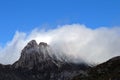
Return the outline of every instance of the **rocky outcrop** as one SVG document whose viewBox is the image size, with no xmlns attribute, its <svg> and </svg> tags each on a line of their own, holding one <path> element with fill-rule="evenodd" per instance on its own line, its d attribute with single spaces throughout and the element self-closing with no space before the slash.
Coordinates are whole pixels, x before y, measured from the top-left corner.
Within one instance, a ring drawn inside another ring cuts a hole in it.
<svg viewBox="0 0 120 80">
<path fill-rule="evenodd" d="M 30 69 L 34 68 L 34 67 L 39 65 L 40 64 L 49 62 L 48 63 L 51 65 L 53 65 L 49 63 L 52 63 L 53 59 L 52 59 L 51 55 L 48 54 L 51 54 L 50 48 L 48 44 L 47 46 L 47 43 L 42 42 L 38 45 L 35 40 L 33 40 L 29 42 L 22 51 L 21 56 L 19 60 L 13 64 L 15 68 L 25 68 Z M 38 66 L 40 67 L 42 66 Z"/>
<path fill-rule="evenodd" d="M 78 73 L 84 74 L 82 73 L 86 72 L 84 71 L 90 67 L 86 64 L 81 63 L 79 64 L 67 62 L 63 60 L 63 61 L 60 60 L 56 58 L 56 56 L 54 55 L 52 50 L 50 46 L 46 43 L 42 42 L 38 44 L 37 44 L 35 40 L 33 40 L 29 42 L 24 48 L 21 53 L 21 56 L 18 61 L 17 61 L 12 65 L 8 65 L 6 68 L 4 65 L 0 65 L 0 80 L 69 80 L 74 76 L 80 74 Z"/>
<path fill-rule="evenodd" d="M 54 52 L 51 48 L 47 43 L 42 42 L 38 44 L 37 44 L 35 40 L 32 40 L 27 44 L 21 52 L 21 56 L 18 61 L 11 65 L 4 65 L 0 64 L 0 80 L 120 80 L 120 56 L 115 57 L 111 59 L 106 62 L 93 67 L 89 67 L 87 64 L 83 63 L 75 63 L 61 59 L 57 59 L 57 57 L 52 53 Z"/>
</svg>

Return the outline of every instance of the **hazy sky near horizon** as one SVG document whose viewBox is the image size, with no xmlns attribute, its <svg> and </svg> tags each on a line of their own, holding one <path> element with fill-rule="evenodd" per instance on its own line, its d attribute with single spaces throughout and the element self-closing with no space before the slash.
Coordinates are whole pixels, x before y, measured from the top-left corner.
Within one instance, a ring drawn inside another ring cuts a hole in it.
<svg viewBox="0 0 120 80">
<path fill-rule="evenodd" d="M 0 44 L 2 46 L 4 46 L 7 42 L 12 40 L 14 35 L 16 31 L 20 31 L 23 32 L 28 33 L 34 29 L 35 28 L 44 29 L 48 30 L 57 28 L 57 25 L 72 24 L 77 24 L 75 23 L 82 24 L 83 24 L 90 28 L 95 29 L 103 26 L 108 27 L 120 26 L 120 0 L 1 0 L 0 3 Z"/>
</svg>

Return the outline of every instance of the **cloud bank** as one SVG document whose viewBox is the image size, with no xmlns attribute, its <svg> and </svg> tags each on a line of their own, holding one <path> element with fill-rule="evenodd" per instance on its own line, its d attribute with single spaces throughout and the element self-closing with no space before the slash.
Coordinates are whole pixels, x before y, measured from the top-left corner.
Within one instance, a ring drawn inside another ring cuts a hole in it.
<svg viewBox="0 0 120 80">
<path fill-rule="evenodd" d="M 28 42 L 33 39 L 37 41 L 37 43 L 42 42 L 46 42 L 57 52 L 54 54 L 59 55 L 64 55 L 68 56 L 69 59 L 75 62 L 79 62 L 84 61 L 90 63 L 90 62 L 95 63 L 101 63 L 115 56 L 116 56 L 120 55 L 120 28 L 118 27 L 106 28 L 108 27 L 101 27 L 96 29 L 92 29 L 85 26 L 86 25 L 74 24 L 70 24 L 72 25 L 67 25 L 59 26 L 55 29 L 49 30 L 45 30 L 35 29 L 31 31 L 32 32 L 28 34 L 24 32 L 21 32 L 17 31 L 14 36 L 12 41 L 9 41 L 4 48 L 0 48 L 0 63 L 5 64 L 11 64 L 15 62 L 15 61 L 19 59 L 21 51 Z"/>
</svg>

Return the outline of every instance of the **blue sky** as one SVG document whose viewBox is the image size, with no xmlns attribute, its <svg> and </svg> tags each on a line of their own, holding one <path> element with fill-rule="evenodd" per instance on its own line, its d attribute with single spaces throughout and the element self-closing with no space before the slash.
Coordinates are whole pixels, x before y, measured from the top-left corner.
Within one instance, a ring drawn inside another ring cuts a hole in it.
<svg viewBox="0 0 120 80">
<path fill-rule="evenodd" d="M 58 0 L 60 1 L 56 0 L 0 0 L 0 40 L 0 45 L 4 45 L 7 41 L 10 41 L 13 37 L 16 31 L 28 32 L 37 27 L 42 28 L 43 28 L 44 25 L 46 29 L 51 29 L 56 28 L 57 25 L 71 24 L 75 23 L 84 24 L 88 27 L 93 28 L 97 28 L 101 26 L 112 27 L 116 26 L 120 26 L 120 0 Z"/>
</svg>

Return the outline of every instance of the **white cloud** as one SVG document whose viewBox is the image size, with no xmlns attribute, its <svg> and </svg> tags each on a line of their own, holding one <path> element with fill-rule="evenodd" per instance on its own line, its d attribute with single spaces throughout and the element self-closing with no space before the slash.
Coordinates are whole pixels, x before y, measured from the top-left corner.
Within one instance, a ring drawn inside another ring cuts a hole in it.
<svg viewBox="0 0 120 80">
<path fill-rule="evenodd" d="M 89 62 L 100 63 L 105 61 L 112 57 L 120 55 L 120 28 L 118 27 L 109 28 L 105 27 L 101 27 L 96 29 L 91 29 L 85 26 L 85 25 L 75 24 L 71 24 L 73 25 L 68 25 L 58 26 L 58 28 L 51 30 L 46 30 L 48 31 L 43 30 L 35 29 L 29 34 L 27 35 L 26 33 L 22 32 L 16 32 L 16 33 L 12 41 L 8 42 L 6 46 L 0 50 L 0 63 L 2 63 L 6 64 L 15 62 L 20 57 L 20 53 L 23 48 L 30 40 L 34 39 L 38 42 L 36 43 L 42 42 L 46 42 L 50 45 L 56 50 L 62 52 L 62 54 L 60 53 L 56 53 L 56 55 L 62 55 L 64 54 L 68 56 L 73 61 L 78 62 L 82 60 Z"/>
</svg>

